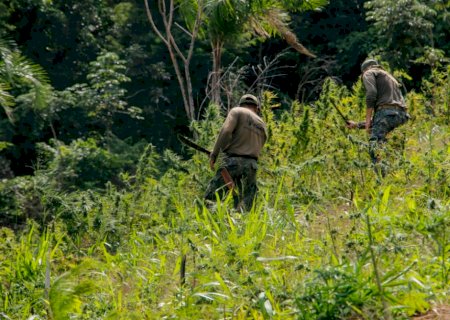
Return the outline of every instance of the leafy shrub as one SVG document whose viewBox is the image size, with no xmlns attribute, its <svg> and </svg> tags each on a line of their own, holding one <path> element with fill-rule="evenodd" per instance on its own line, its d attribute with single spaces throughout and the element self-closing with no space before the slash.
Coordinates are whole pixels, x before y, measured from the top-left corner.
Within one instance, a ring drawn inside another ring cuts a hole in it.
<svg viewBox="0 0 450 320">
<path fill-rule="evenodd" d="M 7 226 L 16 228 L 25 224 L 26 220 L 30 218 L 36 220 L 40 221 L 45 218 L 41 199 L 42 195 L 39 190 L 36 183 L 36 178 L 26 176 L 24 177 L 18 177 L 8 180 L 4 180 L 0 182 L 0 209 L 2 213 L 0 216 L 0 226 Z"/>
<path fill-rule="evenodd" d="M 328 98 L 323 96 L 319 104 L 307 106 L 295 103 L 290 110 L 275 114 L 272 108 L 276 95 L 264 93 L 262 114 L 269 128 L 269 139 L 260 160 L 258 201 L 252 211 L 243 213 L 231 210 L 230 197 L 209 210 L 199 199 L 213 173 L 207 169 L 208 157 L 192 150 L 192 158 L 182 159 L 172 151 L 158 152 L 152 145 L 142 146 L 118 140 L 98 139 L 78 140 L 69 145 L 41 145 L 41 161 L 36 176 L 27 180 L 26 188 L 39 196 L 42 212 L 53 217 L 54 236 L 58 241 L 50 246 L 53 257 L 51 290 L 54 310 L 82 318 L 120 317 L 131 318 L 138 314 L 143 318 L 253 318 L 306 319 L 381 318 L 389 313 L 398 320 L 427 310 L 433 302 L 448 301 L 448 205 L 448 129 L 445 125 L 415 120 L 425 114 L 421 94 L 410 94 L 408 101 L 413 118 L 409 124 L 398 129 L 405 137 L 392 157 L 393 170 L 382 180 L 377 180 L 367 154 L 364 131 L 348 132 L 331 103 L 336 102 L 351 119 L 362 119 L 364 110 L 360 108 L 359 82 L 352 93 L 342 89 L 335 83 L 327 82 Z M 26 288 L 18 278 L 10 277 L 9 283 L 0 285 L 10 301 L 26 301 L 27 307 L 7 305 L 4 312 L 9 316 L 20 310 L 27 318 L 42 305 L 42 290 L 34 290 L 32 298 L 26 293 L 29 286 L 42 285 L 44 268 L 35 265 L 38 274 Z M 223 120 L 217 108 L 212 106 L 205 113 L 205 118 L 192 125 L 199 144 L 210 148 Z M 82 287 L 76 280 L 82 273 L 86 281 L 103 279 L 106 285 Z M 3 202 L 12 205 L 14 214 L 21 212 L 17 195 L 13 193 Z M 102 262 L 80 273 L 76 269 L 91 259 Z M 14 255 L 23 256 L 33 245 L 22 246 Z M 67 310 L 61 309 L 66 298 L 74 302 Z M 4 250 L 3 255 L 9 264 L 15 259 Z M 25 239 L 27 234 L 19 234 L 18 239 Z"/>
<path fill-rule="evenodd" d="M 143 148 L 143 144 L 130 145 L 118 139 L 114 139 L 109 143 L 102 147 L 94 138 L 89 138 L 85 140 L 79 139 L 74 141 L 69 145 L 59 145 L 54 148 L 47 145 L 41 145 L 41 151 L 42 158 L 48 165 L 47 173 L 60 190 L 68 190 L 98 188 L 103 188 L 107 182 L 120 183 L 119 176 L 121 172 L 134 170 L 140 154 Z M 53 156 L 53 159 L 48 159 L 49 156 Z"/>
<path fill-rule="evenodd" d="M 366 277 L 358 273 L 363 271 L 359 268 L 352 269 L 349 265 L 334 267 L 325 267 L 321 269 L 315 270 L 315 276 L 308 280 L 304 285 L 304 291 L 296 297 L 299 319 L 342 319 L 360 313 L 363 306 L 374 302 L 372 294 L 375 288 L 371 284 Z"/>
</svg>

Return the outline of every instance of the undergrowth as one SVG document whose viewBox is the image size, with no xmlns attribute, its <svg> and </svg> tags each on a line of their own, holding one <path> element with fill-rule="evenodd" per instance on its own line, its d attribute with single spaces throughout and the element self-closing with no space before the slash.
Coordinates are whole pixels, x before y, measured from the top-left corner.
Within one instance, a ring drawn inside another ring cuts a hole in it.
<svg viewBox="0 0 450 320">
<path fill-rule="evenodd" d="M 233 211 L 230 197 L 218 202 L 214 208 L 207 209 L 200 200 L 212 173 L 207 170 L 207 156 L 194 152 L 187 161 L 169 150 L 159 155 L 151 145 L 144 150 L 134 173 L 122 174 L 120 184 L 107 183 L 104 190 L 89 189 L 74 191 L 60 188 L 50 178 L 57 163 L 50 163 L 20 185 L 2 182 L 0 200 L 8 204 L 8 227 L 0 228 L 0 319 L 380 319 L 385 318 L 404 319 L 427 310 L 435 303 L 449 303 L 450 235 L 450 130 L 445 108 L 436 108 L 433 114 L 427 112 L 424 103 L 428 97 L 412 92 L 407 96 L 412 119 L 392 134 L 384 155 L 389 164 L 388 175 L 380 180 L 370 165 L 365 132 L 347 130 L 332 104 L 336 105 L 351 118 L 362 119 L 364 115 L 359 82 L 351 92 L 330 80 L 325 83 L 320 99 L 314 104 L 302 105 L 295 102 L 276 111 L 270 107 L 276 103 L 276 96 L 269 92 L 264 93 L 263 116 L 268 125 L 269 137 L 260 162 L 258 199 L 251 211 L 244 213 Z M 192 125 L 198 142 L 210 149 L 223 119 L 211 105 L 204 120 Z M 25 209 L 31 212 L 19 228 L 11 228 Z M 441 96 L 435 96 L 432 101 L 437 105 Z"/>
</svg>

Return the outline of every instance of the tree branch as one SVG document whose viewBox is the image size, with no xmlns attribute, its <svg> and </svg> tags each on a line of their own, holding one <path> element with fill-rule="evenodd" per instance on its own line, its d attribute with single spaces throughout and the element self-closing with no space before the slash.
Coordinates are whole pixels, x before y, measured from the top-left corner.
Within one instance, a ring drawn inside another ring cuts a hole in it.
<svg viewBox="0 0 450 320">
<path fill-rule="evenodd" d="M 153 19 L 151 11 L 148 4 L 148 0 L 144 0 L 145 5 L 146 9 L 147 16 L 149 21 L 152 28 L 158 36 L 165 44 L 167 46 L 169 46 L 169 42 L 167 40 L 159 30 L 156 25 Z"/>
</svg>

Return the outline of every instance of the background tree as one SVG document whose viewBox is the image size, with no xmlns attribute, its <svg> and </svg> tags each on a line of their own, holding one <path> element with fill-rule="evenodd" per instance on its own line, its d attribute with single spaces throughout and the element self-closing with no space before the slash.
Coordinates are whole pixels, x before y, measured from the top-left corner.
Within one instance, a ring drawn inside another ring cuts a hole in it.
<svg viewBox="0 0 450 320">
<path fill-rule="evenodd" d="M 358 79 L 360 62 L 368 55 L 397 50 L 405 57 L 399 60 L 406 74 L 412 75 L 413 80 L 406 83 L 409 88 L 421 89 L 424 78 L 431 75 L 433 53 L 438 53 L 444 64 L 449 51 L 449 1 L 403 1 L 393 5 L 405 9 L 400 18 L 402 25 L 392 25 L 401 32 L 399 40 L 410 38 L 408 22 L 417 27 L 419 46 L 414 39 L 403 42 L 402 47 L 387 50 L 383 47 L 388 39 L 374 20 L 366 19 L 366 12 L 379 12 L 382 17 L 389 1 L 339 0 L 328 3 L 323 0 L 300 0 L 204 1 L 201 7 L 196 0 L 173 0 L 172 36 L 183 56 L 179 56 L 175 46 L 172 51 L 177 55 L 180 74 L 191 79 L 185 83 L 188 100 L 183 98 L 167 47 L 150 26 L 143 0 L 86 0 L 82 5 L 74 0 L 61 1 L 13 0 L 0 4 L 0 33 L 14 40 L 21 55 L 41 66 L 55 89 L 50 100 L 50 107 L 36 112 L 33 85 L 20 84 L 14 87 L 4 81 L 1 87 L 2 106 L 11 108 L 11 102 L 15 102 L 13 115 L 18 119 L 13 130 L 7 113 L 3 113 L 1 132 L 5 142 L 14 140 L 14 144 L 28 147 L 29 161 L 18 155 L 8 154 L 16 165 L 32 167 L 36 161 L 35 142 L 46 142 L 55 137 L 68 146 L 73 140 L 92 138 L 101 140 L 107 130 L 133 144 L 143 139 L 154 144 L 159 151 L 165 148 L 181 149 L 174 132 L 182 131 L 188 134 L 190 118 L 203 118 L 203 101 L 224 99 L 220 91 L 226 94 L 226 104 L 233 105 L 238 95 L 252 86 L 260 75 L 254 72 L 260 65 L 264 69 L 268 61 L 277 61 L 274 71 L 279 76 L 270 78 L 271 89 L 276 91 L 282 106 L 287 108 L 293 99 L 310 102 L 318 98 L 324 78 L 330 77 L 343 82 L 348 88 Z M 94 70 L 93 64 L 98 64 L 105 51 L 109 53 L 119 65 L 114 75 Z M 319 60 L 289 49 L 288 39 L 296 43 L 297 34 L 303 45 L 319 55 Z M 148 1 L 156 25 L 165 33 L 163 17 L 159 14 L 158 1 Z M 195 21 L 200 22 L 194 48 L 189 52 Z M 135 110 L 131 106 L 141 109 L 140 120 L 130 116 Z M 376 2 L 380 5 L 369 8 L 363 4 Z M 166 0 L 166 13 L 169 17 L 170 0 Z M 3 154 L 7 154 L 13 147 L 3 148 Z M 211 89 L 218 88 L 213 100 Z M 111 101 L 106 97 L 118 93 Z M 212 85 L 213 78 L 221 84 Z M 30 168 L 22 171 L 28 173 L 34 170 Z M 390 61 L 393 68 L 398 62 Z M 19 131 L 30 134 L 16 135 Z M 214 64 L 217 72 L 211 72 Z"/>
<path fill-rule="evenodd" d="M 364 4 L 367 11 L 367 21 L 373 22 L 372 27 L 376 34 L 377 48 L 372 52 L 381 54 L 382 58 L 397 67 L 404 67 L 409 66 L 412 60 L 421 56 L 424 52 L 425 46 L 434 47 L 434 41 L 433 31 L 434 25 L 434 18 L 437 12 L 431 7 L 422 1 L 414 0 L 394 1 L 396 0 L 374 0 L 368 1 Z"/>
<path fill-rule="evenodd" d="M 439 1 L 431 1 L 429 4 L 432 9 L 437 13 L 434 20 L 433 36 L 434 40 L 434 44 L 435 48 L 442 49 L 443 51 L 448 53 L 450 49 L 450 1 L 441 0 Z"/>
<path fill-rule="evenodd" d="M 23 169 L 22 164 L 30 165 L 35 155 L 34 142 L 39 140 L 46 135 L 47 123 L 46 125 L 47 108 L 52 92 L 45 70 L 22 55 L 14 42 L 0 39 L 0 105 L 3 111 L 0 115 L 0 140 L 2 144 L 0 157 L 5 167 L 9 167 L 10 159 L 15 172 L 21 167 L 22 172 L 32 172 L 31 168 Z"/>
<path fill-rule="evenodd" d="M 295 15 L 292 22 L 292 27 L 295 32 L 302 35 L 306 46 L 313 48 L 315 52 L 320 52 L 320 61 L 302 59 L 302 57 L 297 57 L 295 73 L 289 75 L 292 80 L 292 87 L 287 87 L 291 95 L 296 94 L 297 97 L 305 96 L 310 98 L 317 97 L 316 84 L 321 83 L 327 77 L 331 76 L 343 82 L 350 87 L 360 71 L 360 64 L 370 51 L 375 48 L 375 43 L 367 24 L 364 5 L 365 0 L 334 0 L 320 10 L 302 12 Z M 295 59 L 292 55 L 291 60 Z M 304 90 L 305 94 L 300 93 Z"/>
<path fill-rule="evenodd" d="M 135 107 L 129 107 L 127 103 L 124 99 L 126 92 L 122 85 L 132 80 L 125 75 L 125 61 L 119 59 L 116 53 L 106 52 L 98 56 L 96 60 L 90 63 L 90 71 L 87 77 L 92 91 L 90 93 L 92 108 L 89 115 L 99 121 L 104 128 L 107 135 L 112 135 L 113 129 L 114 117 L 119 113 L 127 114 L 136 119 L 143 119 L 139 115 L 142 110 Z"/>
<path fill-rule="evenodd" d="M 13 0 L 10 6 L 11 14 L 4 19 L 11 30 L 10 35 L 17 43 L 25 55 L 46 69 L 54 87 L 61 90 L 83 79 L 88 71 L 88 63 L 93 61 L 106 45 L 109 40 L 108 35 L 113 24 L 112 19 L 111 5 L 116 1 L 97 0 L 88 0 L 81 2 L 74 0 L 39 1 L 35 0 Z"/>
<path fill-rule="evenodd" d="M 46 107 L 48 98 L 51 92 L 48 79 L 45 71 L 38 65 L 23 56 L 21 52 L 16 48 L 16 44 L 12 41 L 6 41 L 0 38 L 0 104 L 3 108 L 6 115 L 12 123 L 14 121 L 13 108 L 15 101 L 15 97 L 28 93 L 32 96 L 30 108 L 38 110 Z"/>
<path fill-rule="evenodd" d="M 195 120 L 195 109 L 193 95 L 192 84 L 190 72 L 190 65 L 194 49 L 195 42 L 197 37 L 201 21 L 203 8 L 203 1 L 178 1 L 176 2 L 184 11 L 187 23 L 187 28 L 178 27 L 182 29 L 188 33 L 190 37 L 190 42 L 186 53 L 183 53 L 176 40 L 173 34 L 175 7 L 175 0 L 170 0 L 166 5 L 166 0 L 158 0 L 157 3 L 159 13 L 162 21 L 163 26 L 160 30 L 154 21 L 152 10 L 148 3 L 148 0 L 144 0 L 148 18 L 151 26 L 154 31 L 163 42 L 169 52 L 170 58 L 176 74 L 183 99 L 186 115 L 189 121 Z M 178 60 L 180 60 L 184 68 L 182 73 Z M 190 34 L 186 29 L 190 29 Z M 192 13 L 194 18 L 191 17 Z"/>
<path fill-rule="evenodd" d="M 300 43 L 298 41 L 296 35 L 288 28 L 289 17 L 288 13 L 284 6 L 288 4 L 292 7 L 292 3 L 267 0 L 241 1 L 230 1 L 208 0 L 205 7 L 206 21 L 206 26 L 212 50 L 212 69 L 210 77 L 210 94 L 212 103 L 220 104 L 220 84 L 222 60 L 222 54 L 225 46 L 237 42 L 243 45 L 250 40 L 251 36 L 255 36 L 267 38 L 276 34 L 280 35 L 294 48 L 301 53 L 311 57 L 316 57 Z M 326 2 L 324 1 L 316 1 L 311 3 L 309 8 L 313 9 Z"/>
</svg>

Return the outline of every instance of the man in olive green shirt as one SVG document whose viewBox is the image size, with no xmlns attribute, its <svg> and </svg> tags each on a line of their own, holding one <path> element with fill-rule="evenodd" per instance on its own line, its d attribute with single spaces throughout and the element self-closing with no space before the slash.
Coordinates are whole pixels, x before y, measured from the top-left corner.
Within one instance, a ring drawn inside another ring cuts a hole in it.
<svg viewBox="0 0 450 320">
<path fill-rule="evenodd" d="M 234 194 L 234 202 L 235 208 L 242 208 L 248 210 L 252 207 L 257 190 L 256 181 L 257 161 L 267 137 L 266 126 L 264 122 L 258 114 L 259 106 L 259 101 L 254 95 L 246 94 L 241 97 L 238 107 L 231 109 L 222 127 L 210 156 L 210 168 L 214 171 L 216 161 L 221 151 L 224 155 L 223 162 L 216 174 L 209 184 L 205 195 L 205 199 L 210 200 L 214 200 L 217 191 L 222 197 L 227 190 L 226 184 L 229 183 L 224 180 L 223 168 L 225 168 L 231 177 L 233 184 L 239 189 L 239 194 Z"/>
<path fill-rule="evenodd" d="M 406 111 L 406 104 L 400 90 L 401 86 L 395 78 L 381 67 L 376 60 L 368 59 L 361 64 L 362 79 L 366 92 L 366 121 L 358 123 L 349 120 L 347 126 L 350 128 L 365 128 L 369 136 L 369 153 L 374 164 L 379 163 L 380 159 L 377 150 L 382 144 L 386 142 L 386 135 L 393 130 L 407 121 L 410 118 Z"/>
</svg>

